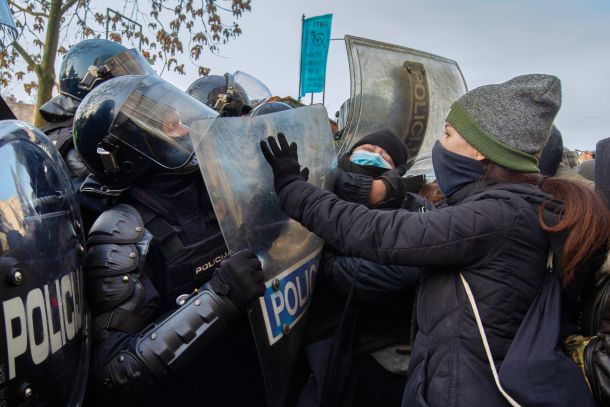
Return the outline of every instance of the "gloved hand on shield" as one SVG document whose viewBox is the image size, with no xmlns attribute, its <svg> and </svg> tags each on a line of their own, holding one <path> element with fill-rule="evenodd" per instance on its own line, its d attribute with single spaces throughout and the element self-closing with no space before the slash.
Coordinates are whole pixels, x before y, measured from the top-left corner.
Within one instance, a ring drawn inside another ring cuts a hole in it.
<svg viewBox="0 0 610 407">
<path fill-rule="evenodd" d="M 255 254 L 249 250 L 245 249 L 234 254 L 220 263 L 219 267 L 215 270 L 214 275 L 210 281 L 210 286 L 218 295 L 227 296 L 238 309 L 243 309 L 251 302 L 265 293 L 264 275 L 261 264 Z"/>
<path fill-rule="evenodd" d="M 273 137 L 269 137 L 266 142 L 262 139 L 260 143 L 262 152 L 265 158 L 271 166 L 274 174 L 274 185 L 276 193 L 279 193 L 282 188 L 288 184 L 298 179 L 302 179 L 307 181 L 309 174 L 309 169 L 306 167 L 302 169 L 298 161 L 297 145 L 294 142 L 289 145 L 283 133 L 278 133 L 277 140 Z"/>
<path fill-rule="evenodd" d="M 389 170 L 375 180 L 382 181 L 385 186 L 385 193 L 381 202 L 371 202 L 373 205 L 392 200 L 394 200 L 400 204 L 405 198 L 407 190 L 407 185 L 403 176 L 406 172 L 406 167 L 400 165 L 399 167 Z"/>
</svg>

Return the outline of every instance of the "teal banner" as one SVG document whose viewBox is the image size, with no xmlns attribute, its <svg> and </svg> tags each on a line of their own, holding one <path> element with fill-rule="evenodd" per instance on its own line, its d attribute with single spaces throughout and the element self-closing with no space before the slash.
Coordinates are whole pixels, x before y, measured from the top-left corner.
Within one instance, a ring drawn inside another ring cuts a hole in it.
<svg viewBox="0 0 610 407">
<path fill-rule="evenodd" d="M 332 18 L 332 13 L 303 20 L 302 42 L 301 49 L 301 73 L 300 84 L 301 82 L 300 96 L 304 96 L 307 93 L 318 93 L 324 91 L 327 59 L 331 30 Z"/>
</svg>

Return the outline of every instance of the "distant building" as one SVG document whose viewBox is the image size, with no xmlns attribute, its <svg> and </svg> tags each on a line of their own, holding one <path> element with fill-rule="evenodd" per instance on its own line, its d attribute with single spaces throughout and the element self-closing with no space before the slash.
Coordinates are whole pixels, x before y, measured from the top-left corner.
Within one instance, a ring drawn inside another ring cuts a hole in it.
<svg viewBox="0 0 610 407">
<path fill-rule="evenodd" d="M 8 105 L 18 119 L 24 121 L 32 123 L 34 120 L 34 105 L 19 101 L 12 95 L 8 95 L 5 99 Z"/>
</svg>

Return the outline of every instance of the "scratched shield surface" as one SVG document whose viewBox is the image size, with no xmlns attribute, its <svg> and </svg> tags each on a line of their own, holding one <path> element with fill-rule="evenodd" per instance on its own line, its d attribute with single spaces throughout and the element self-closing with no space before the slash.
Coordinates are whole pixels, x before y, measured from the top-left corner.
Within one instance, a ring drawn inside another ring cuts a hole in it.
<svg viewBox="0 0 610 407">
<path fill-rule="evenodd" d="M 348 55 L 351 88 L 350 97 L 342 119 L 345 123 L 343 139 L 339 154 L 345 153 L 357 142 L 368 133 L 384 128 L 390 129 L 403 139 L 407 145 L 409 156 L 408 164 L 413 175 L 431 172 L 431 163 L 427 154 L 436 140 L 442 135 L 446 116 L 452 103 L 467 91 L 466 83 L 457 63 L 449 59 L 409 48 L 346 35 L 345 39 Z"/>
<path fill-rule="evenodd" d="M 280 132 L 285 134 L 289 142 L 295 141 L 298 146 L 299 162 L 310 169 L 309 182 L 323 188 L 332 189 L 336 168 L 335 151 L 327 113 L 323 106 L 316 105 L 255 117 L 225 118 L 202 120 L 192 127 L 191 135 L 201 170 L 227 245 L 231 253 L 246 248 L 256 253 L 263 265 L 266 283 L 266 293 L 249 311 L 249 317 L 258 351 L 265 382 L 269 406 L 281 406 L 285 405 L 294 365 L 305 325 L 304 320 L 311 298 L 323 241 L 296 222 L 288 218 L 279 208 L 273 185 L 273 172 L 261 153 L 259 142 Z"/>
</svg>

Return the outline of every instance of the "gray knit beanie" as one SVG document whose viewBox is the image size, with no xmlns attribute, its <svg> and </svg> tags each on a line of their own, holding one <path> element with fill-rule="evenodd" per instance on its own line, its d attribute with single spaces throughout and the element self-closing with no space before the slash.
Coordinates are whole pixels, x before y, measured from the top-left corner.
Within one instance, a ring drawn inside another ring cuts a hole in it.
<svg viewBox="0 0 610 407">
<path fill-rule="evenodd" d="M 482 86 L 467 93 L 454 102 L 446 119 L 466 141 L 489 160 L 509 169 L 524 172 L 538 172 L 538 155 L 548 139 L 555 117 L 561 105 L 561 82 L 556 76 L 533 74 L 516 77 L 504 83 Z"/>
</svg>

